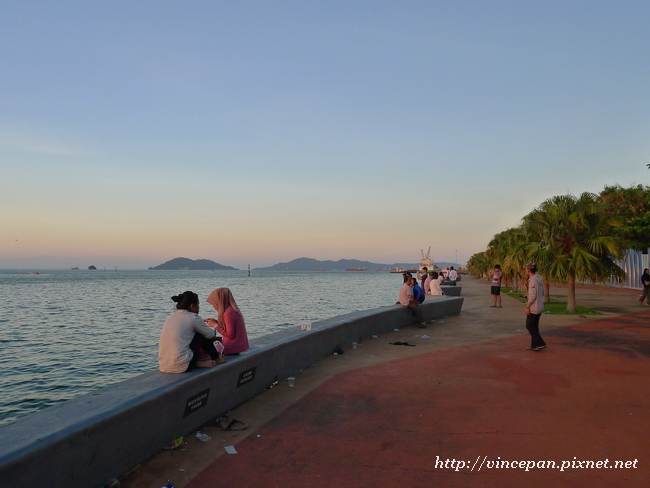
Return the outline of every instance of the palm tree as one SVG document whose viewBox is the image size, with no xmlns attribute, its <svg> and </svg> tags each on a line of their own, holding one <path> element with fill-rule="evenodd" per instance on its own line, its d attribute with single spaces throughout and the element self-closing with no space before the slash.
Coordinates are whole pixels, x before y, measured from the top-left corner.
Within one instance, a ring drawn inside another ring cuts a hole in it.
<svg viewBox="0 0 650 488">
<path fill-rule="evenodd" d="M 568 283 L 568 295 L 567 312 L 576 313 L 575 285 L 577 280 L 605 281 L 611 278 L 620 280 L 624 278 L 624 271 L 616 264 L 615 259 L 623 256 L 624 248 L 622 240 L 613 230 L 621 225 L 615 218 L 605 212 L 596 194 L 584 192 L 579 198 L 572 195 L 557 196 L 547 200 L 524 218 L 524 225 L 531 240 L 528 245 L 531 255 L 538 259 L 538 266 L 548 278 Z"/>
<path fill-rule="evenodd" d="M 471 256 L 467 263 L 467 267 L 469 272 L 477 277 L 484 278 L 487 274 L 491 268 L 484 251 L 480 253 L 477 253 Z"/>
<path fill-rule="evenodd" d="M 519 227 L 511 228 L 495 235 L 488 245 L 488 253 L 492 254 L 495 263 L 497 262 L 501 263 L 502 270 L 508 281 L 512 284 L 513 288 L 518 290 L 520 286 L 520 280 L 524 266 L 527 261 L 526 248 L 525 250 L 526 237 L 523 227 Z"/>
<path fill-rule="evenodd" d="M 549 271 L 555 258 L 556 251 L 554 247 L 548 245 L 545 239 L 546 229 L 553 228 L 554 224 L 552 214 L 537 209 L 526 216 L 523 220 L 522 227 L 526 236 L 525 241 L 522 245 L 523 249 L 523 254 L 527 257 L 526 262 L 533 262 L 537 263 L 538 270 L 544 279 L 544 303 L 550 302 L 550 278 Z"/>
</svg>

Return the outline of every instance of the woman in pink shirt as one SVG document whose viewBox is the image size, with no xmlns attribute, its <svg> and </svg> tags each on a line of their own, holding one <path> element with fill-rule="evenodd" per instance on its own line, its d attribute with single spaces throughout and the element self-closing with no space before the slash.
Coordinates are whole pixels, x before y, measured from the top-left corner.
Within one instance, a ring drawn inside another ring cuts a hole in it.
<svg viewBox="0 0 650 488">
<path fill-rule="evenodd" d="M 206 319 L 207 324 L 214 327 L 222 336 L 222 342 L 225 348 L 223 353 L 226 355 L 238 354 L 248 349 L 249 345 L 243 316 L 239 310 L 231 291 L 227 288 L 218 288 L 211 293 L 207 300 L 213 307 L 217 311 L 218 319 Z"/>
</svg>

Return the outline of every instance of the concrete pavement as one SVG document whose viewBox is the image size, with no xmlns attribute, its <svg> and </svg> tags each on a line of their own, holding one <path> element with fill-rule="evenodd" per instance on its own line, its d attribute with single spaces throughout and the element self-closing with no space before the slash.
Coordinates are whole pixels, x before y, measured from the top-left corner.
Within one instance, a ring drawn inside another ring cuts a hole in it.
<svg viewBox="0 0 650 488">
<path fill-rule="evenodd" d="M 645 486 L 648 474 L 650 388 L 647 379 L 650 372 L 650 309 L 638 306 L 636 291 L 595 288 L 578 290 L 578 303 L 606 312 L 601 316 L 582 318 L 575 316 L 542 316 L 541 331 L 549 347 L 541 352 L 525 351 L 530 339 L 524 328 L 523 304 L 504 296 L 502 309 L 488 308 L 491 303 L 488 285 L 467 277 L 461 282 L 465 299 L 462 314 L 438 321 L 425 330 L 409 328 L 364 341 L 358 348 L 324 360 L 297 375 L 294 389 L 283 383 L 227 414 L 248 424 L 245 431 L 224 431 L 214 425 L 201 430 L 213 438 L 205 443 L 191 437 L 183 448 L 160 453 L 122 479 L 122 487 L 157 487 L 170 480 L 180 488 L 218 487 L 423 486 Z M 566 289 L 551 287 L 552 296 L 566 295 Z M 227 455 L 224 446 L 233 446 L 238 454 Z M 416 347 L 390 345 L 391 342 L 408 342 Z"/>
</svg>

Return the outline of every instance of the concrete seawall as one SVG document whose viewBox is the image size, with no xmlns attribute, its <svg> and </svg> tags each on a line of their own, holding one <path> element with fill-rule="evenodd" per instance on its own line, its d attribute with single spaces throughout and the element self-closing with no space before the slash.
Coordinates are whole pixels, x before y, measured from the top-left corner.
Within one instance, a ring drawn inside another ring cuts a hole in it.
<svg viewBox="0 0 650 488">
<path fill-rule="evenodd" d="M 150 372 L 76 398 L 68 402 L 52 407 L 0 428 L 0 477 L 4 487 L 19 488 L 39 486 L 75 488 L 101 487 L 107 479 L 118 476 L 144 460 L 179 436 L 187 434 L 226 411 L 260 394 L 274 381 L 294 374 L 331 354 L 337 345 L 346 349 L 353 342 L 409 325 L 412 320 L 410 312 L 403 307 L 395 305 L 343 315 L 313 323 L 310 332 L 294 328 L 252 340 L 250 350 L 240 356 L 229 358 L 229 362 L 211 369 L 178 375 Z M 459 314 L 463 303 L 462 296 L 428 297 L 422 308 L 424 319 L 429 320 Z"/>
</svg>

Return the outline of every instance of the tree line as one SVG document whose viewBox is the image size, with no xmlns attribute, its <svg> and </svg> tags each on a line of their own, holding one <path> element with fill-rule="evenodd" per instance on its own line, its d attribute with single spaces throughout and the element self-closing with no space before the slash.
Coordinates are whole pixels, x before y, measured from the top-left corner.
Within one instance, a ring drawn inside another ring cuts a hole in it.
<svg viewBox="0 0 650 488">
<path fill-rule="evenodd" d="M 549 282 L 568 284 L 567 312 L 576 313 L 576 301 L 575 292 L 576 282 L 587 281 L 601 283 L 613 279 L 619 282 L 625 278 L 625 272 L 617 263 L 628 249 L 646 252 L 650 246 L 650 186 L 639 185 L 626 188 L 616 186 L 606 186 L 600 194 L 586 193 L 576 196 L 570 194 L 551 197 L 522 218 L 520 225 L 496 234 L 489 243 L 486 250 L 475 254 L 467 261 L 468 272 L 480 277 L 486 277 L 495 264 L 500 264 L 506 280 L 516 289 L 521 289 L 524 281 L 524 267 L 529 262 L 536 262 L 540 273 L 545 281 L 545 301 L 549 298 Z"/>
</svg>

